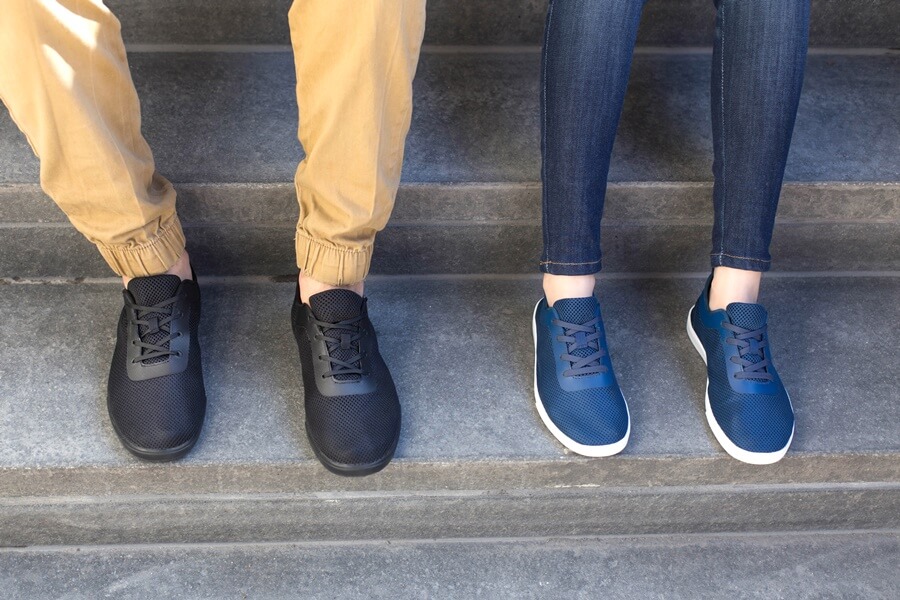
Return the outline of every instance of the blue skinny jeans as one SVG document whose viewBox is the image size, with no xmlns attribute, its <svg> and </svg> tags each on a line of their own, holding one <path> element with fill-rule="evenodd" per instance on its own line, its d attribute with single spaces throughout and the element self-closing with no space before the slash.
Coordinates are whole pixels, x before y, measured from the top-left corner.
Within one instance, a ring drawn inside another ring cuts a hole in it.
<svg viewBox="0 0 900 600">
<path fill-rule="evenodd" d="M 809 0 L 716 0 L 716 32 L 712 59 L 711 104 L 714 157 L 714 224 L 712 232 L 711 265 L 758 271 L 770 269 L 769 247 L 801 89 L 808 41 Z M 543 47 L 541 89 L 543 213 L 543 249 L 541 271 L 559 275 L 588 275 L 601 270 L 600 229 L 612 149 L 624 99 L 641 12 L 646 0 L 550 0 Z"/>
</svg>

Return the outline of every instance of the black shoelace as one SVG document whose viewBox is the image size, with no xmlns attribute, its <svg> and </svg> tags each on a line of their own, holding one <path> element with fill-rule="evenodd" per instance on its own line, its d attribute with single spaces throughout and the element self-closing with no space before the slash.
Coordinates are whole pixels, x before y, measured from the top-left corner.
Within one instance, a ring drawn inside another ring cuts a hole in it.
<svg viewBox="0 0 900 600">
<path fill-rule="evenodd" d="M 725 340 L 727 344 L 737 346 L 739 350 L 739 356 L 731 357 L 731 362 L 741 365 L 742 369 L 733 375 L 738 379 L 751 379 L 771 381 L 775 378 L 768 370 L 770 362 L 765 356 L 764 348 L 768 345 L 766 324 L 755 330 L 747 329 L 724 321 L 722 325 L 734 334 Z M 748 355 L 760 357 L 756 361 L 743 358 Z"/>
<path fill-rule="evenodd" d="M 350 319 L 334 323 L 319 320 L 313 317 L 313 322 L 318 329 L 320 333 L 315 336 L 315 340 L 325 340 L 329 355 L 319 355 L 318 359 L 330 361 L 331 370 L 321 375 L 323 378 L 341 376 L 363 376 L 368 374 L 362 370 L 363 353 L 360 349 L 360 340 L 363 336 L 363 330 L 360 324 L 365 315 L 361 314 Z M 342 358 L 338 358 L 336 354 L 338 350 L 351 351 Z"/>
<path fill-rule="evenodd" d="M 570 323 L 557 319 L 552 320 L 553 325 L 564 328 L 564 335 L 557 336 L 557 340 L 567 344 L 567 353 L 559 358 L 570 363 L 571 367 L 563 372 L 563 376 L 568 377 L 604 373 L 608 370 L 600 361 L 607 353 L 600 345 L 599 340 L 601 336 L 599 327 L 600 319 L 599 317 L 582 324 Z M 583 348 L 591 349 L 593 352 L 583 357 L 572 354 Z"/>
<path fill-rule="evenodd" d="M 153 359 L 172 355 L 181 356 L 180 352 L 170 350 L 170 341 L 176 337 L 180 337 L 180 332 L 173 337 L 171 333 L 171 322 L 175 318 L 173 304 L 177 301 L 177 297 L 173 297 L 153 306 L 147 306 L 139 305 L 131 301 L 130 296 L 126 292 L 125 299 L 130 324 L 134 326 L 138 339 L 132 340 L 132 344 L 137 345 L 141 350 L 141 356 L 131 361 L 133 363 L 142 362 Z M 146 341 L 148 337 L 160 333 L 166 335 L 153 343 Z"/>
</svg>

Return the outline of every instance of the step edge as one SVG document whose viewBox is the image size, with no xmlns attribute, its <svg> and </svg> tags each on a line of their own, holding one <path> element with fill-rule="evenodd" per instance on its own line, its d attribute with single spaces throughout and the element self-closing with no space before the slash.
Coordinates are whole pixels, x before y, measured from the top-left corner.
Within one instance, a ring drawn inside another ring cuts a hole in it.
<svg viewBox="0 0 900 600">
<path fill-rule="evenodd" d="M 121 496 L 122 489 L 138 495 L 229 494 L 427 493 L 438 490 L 464 492 L 490 489 L 529 490 L 691 489 L 700 487 L 733 488 L 836 486 L 884 486 L 900 488 L 899 452 L 861 454 L 789 456 L 774 470 L 736 464 L 729 457 L 718 456 L 695 459 L 669 458 L 609 461 L 600 469 L 595 461 L 569 460 L 530 460 L 410 461 L 399 459 L 375 479 L 345 480 L 326 474 L 315 460 L 274 463 L 223 463 L 162 466 L 135 463 L 124 465 L 75 465 L 63 467 L 0 467 L 0 503 L 18 498 L 35 497 Z"/>
</svg>

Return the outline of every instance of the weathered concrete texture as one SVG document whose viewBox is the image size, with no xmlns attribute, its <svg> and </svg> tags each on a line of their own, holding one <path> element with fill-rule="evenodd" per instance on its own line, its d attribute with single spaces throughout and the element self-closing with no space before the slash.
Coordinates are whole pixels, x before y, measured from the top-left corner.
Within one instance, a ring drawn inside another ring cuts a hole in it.
<svg viewBox="0 0 900 600">
<path fill-rule="evenodd" d="M 74 467 L 0 468 L 0 487 L 13 504 L 33 502 L 38 498 L 113 497 L 129 494 L 167 497 L 203 494 L 240 495 L 272 495 L 322 493 L 433 493 L 437 490 L 473 491 L 494 490 L 556 490 L 602 488 L 630 489 L 728 485 L 759 486 L 788 490 L 791 486 L 828 485 L 835 489 L 857 486 L 880 487 L 899 481 L 897 453 L 822 453 L 794 452 L 780 462 L 777 468 L 760 469 L 737 462 L 723 453 L 707 457 L 677 455 L 661 456 L 624 456 L 614 460 L 593 461 L 561 455 L 553 459 L 493 458 L 474 460 L 417 461 L 397 459 L 390 468 L 374 477 L 343 480 L 328 473 L 314 460 L 203 463 L 193 459 L 173 465 L 139 464 L 135 461 L 104 466 Z"/>
<path fill-rule="evenodd" d="M 169 598 L 339 598 L 368 600 L 374 598 L 513 598 L 518 599 L 603 597 L 611 600 L 641 598 L 788 598 L 807 599 L 838 598 L 891 599 L 898 583 L 895 565 L 898 558 L 897 535 L 880 533 L 843 535 L 735 536 L 665 536 L 591 539 L 515 540 L 496 542 L 378 542 L 362 544 L 321 544 L 74 548 L 50 550 L 5 551 L 0 556 L 0 590 L 8 600 L 113 597 L 125 600 Z"/>
<path fill-rule="evenodd" d="M 541 187 L 539 183 L 405 183 L 400 186 L 390 225 L 449 223 L 504 223 L 512 221 L 537 223 L 541 217 Z M 179 184 L 178 189 L 178 208 L 182 222 L 189 226 L 240 224 L 289 226 L 296 220 L 298 211 L 294 184 L 284 183 Z M 900 220 L 900 183 L 805 183 L 793 182 L 783 186 L 778 212 L 778 221 L 863 221 L 888 222 Z M 609 184 L 604 212 L 605 222 L 627 221 L 712 222 L 712 184 L 707 182 L 621 182 Z M 68 223 L 66 217 L 40 189 L 37 183 L 0 184 L 0 223 Z"/>
<path fill-rule="evenodd" d="M 131 496 L 0 500 L 0 546 L 287 541 L 308 540 L 427 539 L 441 538 L 550 536 L 664 533 L 705 533 L 900 528 L 900 484 L 795 487 L 787 486 L 699 486 L 671 488 L 622 488 L 606 485 L 586 489 L 458 491 L 419 493 L 314 493 L 278 495 Z"/>
<path fill-rule="evenodd" d="M 142 44 L 285 44 L 290 42 L 286 16 L 292 0 L 218 0 L 214 2 L 189 2 L 185 0 L 145 0 L 138 3 L 125 0 L 106 0 L 122 21 L 125 41 Z M 506 45 L 539 44 L 544 25 L 547 0 L 428 0 L 425 43 L 444 45 Z M 900 10 L 893 0 L 813 0 L 810 39 L 812 45 L 888 47 L 895 46 L 900 38 Z M 712 43 L 715 12 L 712 0 L 652 0 L 646 6 L 637 43 L 647 45 L 708 45 Z"/>
<path fill-rule="evenodd" d="M 400 541 L 347 544 L 277 544 L 85 548 L 10 550 L 0 552 L 0 589 L 7 600 L 40 600 L 46 598 L 117 598 L 123 600 L 170 598 L 216 599 L 223 598 L 336 598 L 369 600 L 373 598 L 500 598 L 533 599 L 568 597 L 618 599 L 789 598 L 819 600 L 826 598 L 890 600 L 897 589 L 898 536 L 893 533 L 861 534 L 725 536 L 660 536 L 535 540 L 412 542 Z"/>
<path fill-rule="evenodd" d="M 0 285 L 0 487 L 0 545 L 407 538 L 673 532 L 756 531 L 900 527 L 900 450 L 897 381 L 891 353 L 880 346 L 885 323 L 898 322 L 900 278 L 769 278 L 763 300 L 770 309 L 774 352 L 795 404 L 798 424 L 793 449 L 784 462 L 766 469 L 744 465 L 725 456 L 706 429 L 702 407 L 704 368 L 683 333 L 684 316 L 703 280 L 698 277 L 679 279 L 607 279 L 600 283 L 612 353 L 634 419 L 631 442 L 625 453 L 615 458 L 591 460 L 566 454 L 537 421 L 530 390 L 530 313 L 539 291 L 537 279 L 375 279 L 369 285 L 373 318 L 404 405 L 404 425 L 396 462 L 374 478 L 350 479 L 329 475 L 314 459 L 303 432 L 302 386 L 287 316 L 293 284 L 204 283 L 203 347 L 210 404 L 205 431 L 196 449 L 181 464 L 144 465 L 121 448 L 109 425 L 104 405 L 106 376 L 119 300 L 116 284 Z"/>
<path fill-rule="evenodd" d="M 421 598 L 462 599 L 481 598 L 542 599 L 546 598 L 609 599 L 662 598 L 696 600 L 708 598 L 821 600 L 826 598 L 892 600 L 900 583 L 895 565 L 900 558 L 900 545 L 895 533 L 863 534 L 718 536 L 661 536 L 534 540 L 415 542 L 398 541 L 349 544 L 277 544 L 85 548 L 9 550 L 0 553 L 0 591 L 7 600 L 41 600 L 47 598 L 115 598 L 129 600 L 168 598 L 217 599 L 224 598 L 289 598 L 324 599 Z"/>
<path fill-rule="evenodd" d="M 254 54 L 176 53 L 134 54 L 130 61 L 143 104 L 145 132 L 154 149 L 161 172 L 178 183 L 289 182 L 302 154 L 296 136 L 297 120 L 292 56 L 285 52 Z M 407 146 L 404 179 L 409 182 L 530 182 L 539 181 L 539 53 L 516 54 L 430 54 L 423 57 L 416 83 L 416 109 Z M 900 116 L 895 108 L 900 82 L 900 54 L 876 56 L 811 56 L 786 175 L 787 181 L 897 182 L 900 178 L 900 167 L 895 159 L 900 133 Z M 711 140 L 709 108 L 709 56 L 650 54 L 635 57 L 630 89 L 617 138 L 611 172 L 611 181 L 709 181 L 711 177 Z M 7 115 L 0 116 L 0 183 L 37 181 L 37 163 Z"/>
<path fill-rule="evenodd" d="M 457 461 L 544 460 L 591 464 L 595 477 L 607 474 L 633 484 L 636 477 L 604 468 L 630 458 L 677 457 L 706 460 L 725 456 L 708 433 L 703 415 L 704 366 L 684 334 L 684 317 L 703 283 L 700 277 L 669 279 L 605 279 L 600 284 L 611 350 L 634 420 L 631 443 L 620 459 L 588 462 L 566 454 L 538 422 L 531 393 L 532 358 L 530 316 L 540 292 L 537 279 L 391 279 L 370 281 L 368 292 L 383 351 L 393 370 L 405 411 L 398 462 L 447 464 Z M 4 316 L 0 337 L 0 466 L 12 468 L 130 466 L 140 464 L 120 447 L 108 423 L 105 407 L 105 383 L 120 300 L 116 284 L 11 285 L 0 285 L 0 307 Z M 900 322 L 900 279 L 893 277 L 767 278 L 763 299 L 771 314 L 771 337 L 781 374 L 791 391 L 799 420 L 792 453 L 826 455 L 861 454 L 896 456 L 900 449 L 896 370 L 883 339 L 886 324 Z M 205 315 L 201 327 L 210 404 L 204 437 L 183 465 L 274 464 L 314 461 L 302 430 L 302 393 L 295 345 L 288 323 L 293 284 L 202 283 Z M 750 471 L 759 472 L 757 482 L 785 481 L 735 463 L 704 462 L 683 480 L 693 482 L 709 467 L 721 482 L 746 481 Z M 786 481 L 829 481 L 798 469 Z M 882 470 L 880 481 L 900 479 L 894 472 Z M 860 470 L 848 480 L 874 481 Z M 659 465 L 650 465 L 648 473 L 659 479 Z M 135 484 L 140 486 L 141 471 L 134 471 Z M 328 477 L 334 486 L 347 480 Z M 678 478 L 661 480 L 676 486 Z M 402 489 L 402 478 L 390 484 Z"/>
<path fill-rule="evenodd" d="M 373 274 L 465 274 L 536 273 L 542 241 L 539 223 L 439 222 L 424 224 L 395 222 L 378 235 L 372 265 Z M 777 271 L 888 271 L 900 269 L 900 222 L 845 222 L 783 222 L 776 227 L 771 249 Z M 612 273 L 698 272 L 710 269 L 710 225 L 705 223 L 652 221 L 609 221 L 602 228 L 603 270 Z M 206 275 L 285 275 L 296 272 L 293 222 L 280 225 L 215 224 L 185 227 L 194 266 Z M 112 274 L 95 249 L 73 229 L 60 223 L 49 227 L 29 225 L 0 228 L 0 277 L 104 277 Z"/>
</svg>

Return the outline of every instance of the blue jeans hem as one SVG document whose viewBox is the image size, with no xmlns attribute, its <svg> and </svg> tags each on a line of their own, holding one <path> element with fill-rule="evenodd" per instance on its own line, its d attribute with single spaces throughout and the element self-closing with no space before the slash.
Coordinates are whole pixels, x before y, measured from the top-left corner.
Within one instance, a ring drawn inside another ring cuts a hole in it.
<svg viewBox="0 0 900 600">
<path fill-rule="evenodd" d="M 714 253 L 710 255 L 712 267 L 723 266 L 731 268 L 753 271 L 764 272 L 769 271 L 771 267 L 771 260 L 763 259 L 758 259 L 751 257 L 736 256 L 731 254 L 721 253 Z"/>
<path fill-rule="evenodd" d="M 592 262 L 580 263 L 559 262 L 551 261 L 540 261 L 540 272 L 556 275 L 573 276 L 592 275 L 598 273 L 601 269 L 601 260 L 591 261 Z"/>
</svg>

